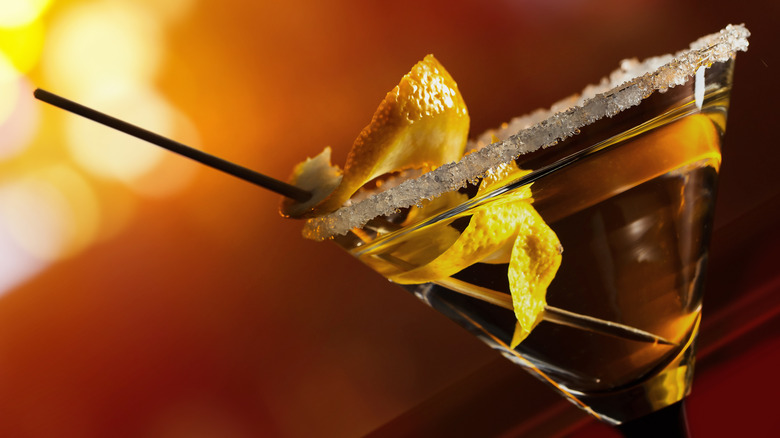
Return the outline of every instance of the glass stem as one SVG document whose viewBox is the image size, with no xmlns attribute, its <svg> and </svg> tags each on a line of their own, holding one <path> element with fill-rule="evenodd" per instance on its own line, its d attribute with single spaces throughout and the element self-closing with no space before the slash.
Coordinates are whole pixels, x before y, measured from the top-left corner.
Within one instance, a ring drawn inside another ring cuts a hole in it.
<svg viewBox="0 0 780 438">
<path fill-rule="evenodd" d="M 623 423 L 615 427 L 627 438 L 646 438 L 654 437 L 677 438 L 689 438 L 690 434 L 687 422 L 683 400 L 678 402 L 642 417 Z"/>
</svg>

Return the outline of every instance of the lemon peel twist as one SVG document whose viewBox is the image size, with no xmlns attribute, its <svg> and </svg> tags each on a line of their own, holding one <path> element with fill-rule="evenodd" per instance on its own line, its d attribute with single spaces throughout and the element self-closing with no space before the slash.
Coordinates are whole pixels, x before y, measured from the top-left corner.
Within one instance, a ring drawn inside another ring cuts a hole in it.
<svg viewBox="0 0 780 438">
<path fill-rule="evenodd" d="M 533 207 L 530 186 L 524 186 L 490 203 L 477 207 L 466 228 L 452 245 L 429 263 L 388 278 L 398 284 L 417 284 L 442 280 L 476 263 L 508 263 L 508 277 L 514 312 L 517 322 L 510 347 L 514 348 L 529 335 L 532 329 L 541 321 L 546 304 L 546 292 L 560 265 L 562 258 L 562 247 L 557 236 Z M 497 184 L 517 178 L 528 172 L 518 169 L 512 161 L 488 175 L 481 182 L 478 195 L 489 190 Z"/>
<path fill-rule="evenodd" d="M 410 168 L 434 168 L 444 164 L 456 161 L 462 157 L 467 143 L 470 120 L 466 106 L 454 80 L 433 55 L 427 55 L 423 60 L 417 63 L 385 97 L 374 114 L 370 124 L 363 129 L 355 140 L 347 158 L 341 178 L 332 192 L 318 194 L 304 204 L 286 198 L 282 203 L 281 212 L 284 216 L 306 218 L 319 216 L 339 209 L 356 192 L 368 182 L 383 175 Z M 298 185 L 300 179 L 307 179 L 306 166 L 296 168 L 291 179 L 292 185 Z M 327 181 L 334 182 L 333 174 L 342 172 L 333 165 L 330 171 L 322 173 L 331 174 Z"/>
</svg>

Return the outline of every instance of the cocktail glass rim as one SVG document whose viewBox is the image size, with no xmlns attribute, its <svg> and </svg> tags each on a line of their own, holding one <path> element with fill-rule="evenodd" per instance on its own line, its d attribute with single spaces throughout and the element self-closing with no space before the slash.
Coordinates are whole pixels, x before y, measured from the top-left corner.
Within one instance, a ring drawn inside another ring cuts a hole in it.
<svg viewBox="0 0 780 438">
<path fill-rule="evenodd" d="M 520 155 L 552 146 L 579 133 L 581 129 L 603 118 L 612 116 L 637 105 L 656 92 L 662 93 L 675 86 L 682 85 L 714 64 L 735 58 L 737 52 L 747 50 L 750 33 L 744 25 L 729 25 L 718 32 L 702 37 L 690 44 L 689 48 L 673 54 L 649 58 L 641 62 L 634 60 L 623 60 L 620 69 L 615 71 L 599 85 L 586 87 L 580 95 L 564 99 L 569 105 L 563 110 L 560 103 L 554 105 L 540 117 L 538 113 L 529 117 L 542 120 L 523 127 L 503 140 L 485 143 L 484 138 L 500 131 L 488 131 L 470 142 L 470 147 L 478 147 L 475 151 L 464 156 L 459 162 L 446 164 L 418 177 L 404 181 L 395 186 L 323 216 L 308 219 L 304 225 L 303 236 L 315 240 L 327 240 L 361 227 L 374 218 L 391 214 L 400 209 L 420 204 L 423 200 L 437 197 L 444 193 L 460 189 L 470 181 L 478 180 L 491 169 L 515 159 Z M 502 131 L 512 129 L 515 125 L 511 124 Z M 479 142 L 488 144 L 480 148 Z M 481 197 L 472 202 L 481 202 Z"/>
</svg>

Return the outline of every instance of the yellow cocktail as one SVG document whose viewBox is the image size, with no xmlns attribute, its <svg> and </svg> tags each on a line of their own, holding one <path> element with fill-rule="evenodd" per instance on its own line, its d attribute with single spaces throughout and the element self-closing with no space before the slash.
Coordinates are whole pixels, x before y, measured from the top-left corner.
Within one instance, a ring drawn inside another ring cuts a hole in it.
<svg viewBox="0 0 780 438">
<path fill-rule="evenodd" d="M 350 187 L 348 199 L 318 211 L 316 205 L 328 205 L 328 198 L 310 204 L 304 234 L 315 239 L 331 239 L 393 282 L 398 283 L 561 392 L 573 402 L 609 424 L 627 423 L 677 403 L 689 393 L 694 361 L 693 349 L 701 313 L 703 273 L 706 267 L 707 252 L 735 52 L 746 49 L 748 32 L 737 25 L 693 43 L 691 50 L 626 66 L 596 90 L 588 90 L 551 110 L 514 121 L 469 143 L 466 155 L 457 164 L 427 163 L 419 175 L 401 168 L 364 176 L 362 191 Z M 400 154 L 389 146 L 378 155 L 395 157 Z M 374 134 L 387 127 L 374 125 L 366 129 Z M 391 165 L 406 163 L 401 159 L 391 158 Z M 422 138 L 423 147 L 430 147 L 430 139 Z M 296 179 L 308 171 L 298 168 Z M 349 164 L 343 178 L 350 179 Z"/>
</svg>

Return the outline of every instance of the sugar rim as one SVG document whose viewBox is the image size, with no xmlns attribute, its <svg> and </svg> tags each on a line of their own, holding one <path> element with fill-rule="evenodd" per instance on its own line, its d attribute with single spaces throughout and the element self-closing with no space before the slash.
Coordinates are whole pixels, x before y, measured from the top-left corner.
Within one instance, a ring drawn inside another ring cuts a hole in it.
<svg viewBox="0 0 780 438">
<path fill-rule="evenodd" d="M 482 177 L 490 169 L 533 151 L 551 146 L 578 133 L 580 129 L 604 117 L 610 117 L 636 105 L 656 91 L 663 92 L 672 87 L 683 84 L 696 73 L 698 69 L 733 58 L 737 51 L 747 51 L 749 32 L 742 24 L 728 26 L 716 33 L 702 37 L 690 44 L 689 49 L 670 55 L 649 58 L 641 62 L 634 60 L 624 60 L 619 68 L 599 84 L 586 87 L 580 94 L 556 103 L 548 110 L 538 110 L 530 115 L 514 119 L 500 129 L 488 131 L 470 143 L 470 149 L 478 149 L 456 162 L 445 164 L 416 178 L 404 181 L 396 186 L 323 216 L 306 220 L 303 230 L 304 237 L 315 240 L 325 240 L 362 226 L 375 217 L 392 214 L 398 210 L 464 187 L 466 183 Z M 493 134 L 500 140 L 489 144 Z M 428 190 L 421 195 L 422 187 Z"/>
</svg>

